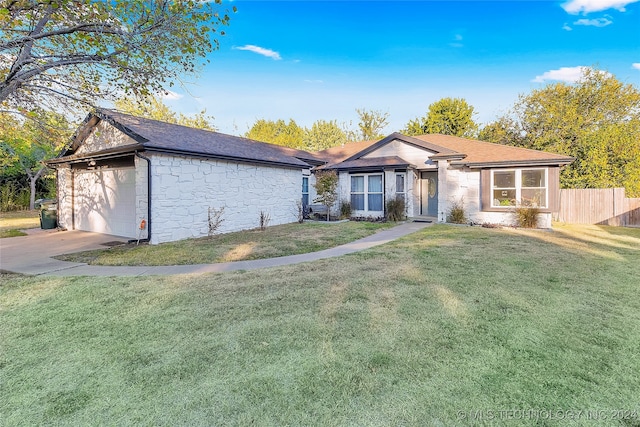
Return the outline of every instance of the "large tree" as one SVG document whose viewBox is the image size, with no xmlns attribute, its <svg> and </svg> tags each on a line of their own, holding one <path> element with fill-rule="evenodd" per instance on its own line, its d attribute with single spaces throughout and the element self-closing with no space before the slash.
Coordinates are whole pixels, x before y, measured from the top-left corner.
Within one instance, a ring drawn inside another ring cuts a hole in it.
<svg viewBox="0 0 640 427">
<path fill-rule="evenodd" d="M 62 114 L 41 111 L 29 113 L 31 120 L 18 120 L 6 113 L 0 114 L 0 149 L 3 159 L 3 167 L 16 169 L 28 177 L 30 186 L 30 209 L 34 209 L 36 189 L 36 184 L 49 170 L 43 161 L 58 155 L 69 141 L 72 133 L 72 127 Z"/>
<path fill-rule="evenodd" d="M 382 132 L 388 124 L 389 113 L 376 110 L 367 110 L 363 108 L 361 109 L 356 109 L 359 119 L 358 127 L 360 131 L 360 136 L 362 140 L 373 140 L 382 138 L 385 136 Z"/>
<path fill-rule="evenodd" d="M 177 113 L 169 108 L 159 97 L 150 95 L 145 97 L 128 97 L 119 99 L 114 103 L 117 110 L 133 115 L 152 119 L 170 123 L 178 124 L 190 127 L 215 131 L 216 129 L 212 122 L 213 117 L 206 115 L 206 110 L 203 110 L 193 116 L 187 116 L 181 113 Z"/>
<path fill-rule="evenodd" d="M 489 125 L 479 136 L 490 141 L 574 156 L 577 160 L 562 170 L 560 183 L 566 188 L 606 188 L 622 186 L 626 188 L 628 197 L 640 197 L 640 90 L 632 84 L 625 84 L 609 73 L 597 69 L 585 68 L 582 77 L 574 84 L 554 83 L 520 96 L 510 114 Z"/>
<path fill-rule="evenodd" d="M 146 95 L 159 92 L 179 81 L 182 75 L 194 72 L 203 58 L 219 45 L 215 34 L 224 34 L 219 28 L 228 24 L 229 16 L 219 5 L 221 0 L 211 2 L 194 0 L 120 0 L 104 1 L 82 0 L 3 0 L 0 4 L 0 110 L 21 113 L 43 109 L 60 111 L 93 105 L 104 99 L 112 99 L 124 95 Z"/>
<path fill-rule="evenodd" d="M 262 119 L 258 119 L 244 136 L 250 139 L 303 150 L 304 146 L 303 140 L 304 134 L 304 130 L 291 118 L 288 123 L 281 119 L 276 121 Z"/>
<path fill-rule="evenodd" d="M 314 122 L 311 128 L 305 129 L 303 138 L 304 150 L 319 151 L 329 148 L 342 145 L 347 142 L 347 136 L 335 120 L 333 121 L 317 120 L 319 121 Z"/>
<path fill-rule="evenodd" d="M 474 137 L 478 127 L 473 119 L 474 111 L 474 107 L 468 104 L 465 99 L 459 98 L 443 98 L 429 105 L 427 114 L 423 117 L 419 117 L 408 122 L 403 132 L 408 135 L 418 135 L 434 133 L 464 137 Z"/>
</svg>

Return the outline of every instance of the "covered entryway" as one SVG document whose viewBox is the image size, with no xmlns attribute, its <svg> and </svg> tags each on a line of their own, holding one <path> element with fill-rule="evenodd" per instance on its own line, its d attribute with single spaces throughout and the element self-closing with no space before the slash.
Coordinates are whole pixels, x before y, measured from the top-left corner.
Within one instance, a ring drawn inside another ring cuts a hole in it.
<svg viewBox="0 0 640 427">
<path fill-rule="evenodd" d="M 438 185 L 437 172 L 431 172 L 421 172 L 421 177 L 420 181 L 421 187 L 421 205 L 420 214 L 424 216 L 437 217 L 438 213 L 438 206 L 437 202 L 438 198 Z"/>
<path fill-rule="evenodd" d="M 134 167 L 93 170 L 73 170 L 73 220 L 75 229 L 133 238 L 137 238 L 136 217 L 136 208 L 135 204 L 136 198 L 135 171 Z"/>
</svg>

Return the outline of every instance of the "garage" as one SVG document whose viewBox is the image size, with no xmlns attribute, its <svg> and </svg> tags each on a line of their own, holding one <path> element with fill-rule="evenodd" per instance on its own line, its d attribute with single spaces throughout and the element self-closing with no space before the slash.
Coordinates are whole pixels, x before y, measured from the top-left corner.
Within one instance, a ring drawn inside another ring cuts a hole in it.
<svg viewBox="0 0 640 427">
<path fill-rule="evenodd" d="M 98 170 L 82 169 L 74 169 L 73 188 L 73 203 L 74 229 L 108 234 L 132 238 L 137 238 L 136 215 L 135 203 L 136 199 L 135 172 L 135 167 L 113 168 L 106 167 Z"/>
</svg>

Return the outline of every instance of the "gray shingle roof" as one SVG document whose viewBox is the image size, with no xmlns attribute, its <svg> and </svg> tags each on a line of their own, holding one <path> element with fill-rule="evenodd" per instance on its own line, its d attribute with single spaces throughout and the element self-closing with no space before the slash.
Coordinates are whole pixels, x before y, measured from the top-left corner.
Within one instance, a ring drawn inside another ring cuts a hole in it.
<svg viewBox="0 0 640 427">
<path fill-rule="evenodd" d="M 139 143 L 135 148 L 140 151 L 145 150 L 223 159 L 244 162 L 252 162 L 290 167 L 308 168 L 316 158 L 313 154 L 303 151 L 256 141 L 241 137 L 143 118 L 130 115 L 111 110 L 102 109 L 91 115 L 107 121 Z M 54 162 L 61 162 L 74 157 L 72 153 L 66 153 L 71 155 L 59 158 Z M 90 132 L 78 132 L 82 139 L 87 137 Z M 88 126 L 95 126 L 97 121 L 86 120 Z M 134 146 L 122 147 L 122 150 L 132 150 Z M 75 147 L 83 141 L 76 141 Z M 301 161 L 308 158 L 309 162 Z"/>
<path fill-rule="evenodd" d="M 101 110 L 99 114 L 103 118 L 110 119 L 123 126 L 148 141 L 142 142 L 145 148 L 205 155 L 222 158 L 241 160 L 247 160 L 293 166 L 307 167 L 310 165 L 293 156 L 296 154 L 303 155 L 308 153 L 279 146 L 221 133 L 204 130 L 128 115 L 110 110 Z M 136 139 L 135 135 L 129 135 Z"/>
</svg>

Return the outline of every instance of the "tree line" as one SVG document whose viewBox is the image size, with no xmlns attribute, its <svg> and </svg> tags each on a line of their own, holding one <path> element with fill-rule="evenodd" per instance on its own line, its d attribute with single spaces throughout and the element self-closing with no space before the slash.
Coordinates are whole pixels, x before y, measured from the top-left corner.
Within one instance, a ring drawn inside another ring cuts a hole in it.
<svg viewBox="0 0 640 427">
<path fill-rule="evenodd" d="M 222 1 L 118 0 L 99 2 L 88 0 L 11 0 L 0 4 L 0 164 L 0 199 L 2 209 L 17 185 L 20 192 L 25 188 L 32 208 L 36 194 L 52 193 L 54 186 L 41 186 L 42 181 L 51 183 L 51 174 L 41 162 L 63 152 L 75 127 L 65 118 L 109 101 L 125 112 L 214 131 L 213 119 L 203 111 L 193 116 L 177 114 L 164 105 L 159 96 L 207 63 L 204 58 L 218 46 L 236 6 L 230 11 L 221 5 Z M 562 170 L 561 185 L 570 188 L 625 187 L 629 196 L 640 197 L 640 92 L 636 86 L 624 83 L 608 72 L 586 67 L 581 79 L 574 83 L 554 83 L 520 96 L 508 112 L 485 126 L 476 124 L 474 107 L 461 98 L 444 98 L 429 105 L 424 115 L 409 120 L 400 132 L 410 135 L 437 133 L 480 139 L 495 143 L 555 152 L 575 157 L 576 161 Z M 243 136 L 253 139 L 313 151 L 325 149 L 351 141 L 379 139 L 388 125 L 389 113 L 357 108 L 358 122 L 355 127 L 332 120 L 318 120 L 308 128 L 299 127 L 294 121 L 258 119 Z"/>
</svg>

